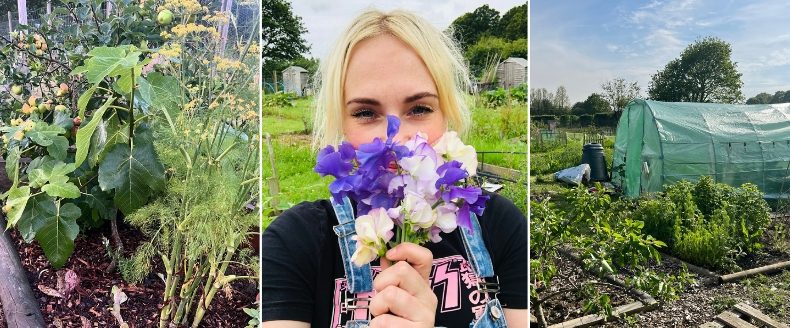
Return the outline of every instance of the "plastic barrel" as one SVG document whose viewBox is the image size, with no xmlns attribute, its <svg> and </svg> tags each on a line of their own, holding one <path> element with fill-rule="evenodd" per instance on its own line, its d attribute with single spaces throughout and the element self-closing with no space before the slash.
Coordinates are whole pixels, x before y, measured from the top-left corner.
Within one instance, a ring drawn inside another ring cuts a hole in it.
<svg viewBox="0 0 790 328">
<path fill-rule="evenodd" d="M 607 167 L 604 155 L 604 150 L 602 145 L 597 143 L 583 145 L 582 164 L 588 164 L 590 167 L 590 181 L 609 181 Z"/>
</svg>

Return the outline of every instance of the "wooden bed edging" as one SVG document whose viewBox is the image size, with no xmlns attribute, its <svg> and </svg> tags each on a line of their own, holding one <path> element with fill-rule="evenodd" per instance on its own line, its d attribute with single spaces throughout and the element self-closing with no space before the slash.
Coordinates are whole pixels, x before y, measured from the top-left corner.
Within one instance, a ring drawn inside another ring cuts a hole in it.
<svg viewBox="0 0 790 328">
<path fill-rule="evenodd" d="M 43 317 L 40 311 L 39 304 L 32 291 L 24 269 L 23 269 L 16 249 L 12 243 L 6 230 L 5 232 L 6 222 L 4 215 L 0 215 L 0 250 L 0 294 L 0 302 L 2 302 L 2 308 L 8 328 L 26 328 L 45 327 Z"/>
<path fill-rule="evenodd" d="M 593 314 L 563 322 L 549 326 L 549 328 L 577 328 L 588 327 L 602 323 L 607 320 L 615 318 L 624 315 L 630 315 L 652 309 L 657 306 L 657 302 L 651 305 L 645 304 L 639 301 L 635 301 L 635 302 L 620 306 L 614 309 L 611 316 L 609 318 L 599 314 Z"/>
<path fill-rule="evenodd" d="M 759 274 L 765 274 L 772 273 L 786 269 L 790 269 L 790 261 L 784 261 L 764 266 L 746 270 L 730 274 L 720 276 L 719 281 L 721 283 L 733 282 L 749 277 Z"/>
</svg>

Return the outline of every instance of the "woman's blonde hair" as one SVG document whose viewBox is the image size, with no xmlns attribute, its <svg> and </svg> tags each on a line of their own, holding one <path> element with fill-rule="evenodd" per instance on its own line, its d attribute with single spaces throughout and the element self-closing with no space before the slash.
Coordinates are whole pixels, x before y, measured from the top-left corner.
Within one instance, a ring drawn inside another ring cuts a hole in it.
<svg viewBox="0 0 790 328">
<path fill-rule="evenodd" d="M 387 34 L 394 36 L 412 48 L 423 61 L 432 77 L 437 88 L 440 108 L 451 129 L 463 134 L 469 125 L 470 115 L 464 96 L 470 84 L 468 70 L 458 46 L 449 34 L 444 34 L 422 18 L 410 12 L 397 10 L 386 13 L 376 10 L 367 10 L 358 16 L 344 32 L 327 58 L 321 62 L 319 72 L 315 80 L 321 86 L 315 99 L 315 110 L 313 134 L 313 149 L 330 145 L 338 145 L 343 139 L 342 123 L 344 106 L 344 87 L 350 54 L 358 42 L 380 35 Z"/>
</svg>

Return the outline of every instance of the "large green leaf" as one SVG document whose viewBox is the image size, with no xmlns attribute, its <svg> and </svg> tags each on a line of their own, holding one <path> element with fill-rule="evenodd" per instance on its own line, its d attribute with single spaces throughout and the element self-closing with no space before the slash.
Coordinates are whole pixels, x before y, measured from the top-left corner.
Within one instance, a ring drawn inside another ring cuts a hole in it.
<svg viewBox="0 0 790 328">
<path fill-rule="evenodd" d="M 46 202 L 44 203 L 39 203 L 44 221 L 37 233 L 35 238 L 40 244 L 51 264 L 56 268 L 62 267 L 73 252 L 74 248 L 74 240 L 79 232 L 79 227 L 75 221 L 81 214 L 80 208 L 73 204 L 65 204 L 60 206 L 55 202 Z"/>
<path fill-rule="evenodd" d="M 89 83 L 96 84 L 100 82 L 106 77 L 112 77 L 120 75 L 127 74 L 125 71 L 129 71 L 138 63 L 141 52 L 127 46 L 125 47 L 100 47 L 92 49 L 88 54 L 90 58 L 85 61 L 84 67 L 78 67 L 72 74 L 84 73 Z"/>
<path fill-rule="evenodd" d="M 24 240 L 29 243 L 35 238 L 37 232 L 43 225 L 45 222 L 44 208 L 46 203 L 52 204 L 55 200 L 46 194 L 39 194 L 30 198 L 22 215 L 17 224 L 17 230 L 21 233 Z"/>
<path fill-rule="evenodd" d="M 62 136 L 56 136 L 51 139 L 52 143 L 48 146 L 47 145 L 47 150 L 48 154 L 56 159 L 61 160 L 65 160 L 67 156 L 67 151 L 69 146 L 68 139 Z"/>
<path fill-rule="evenodd" d="M 30 187 L 24 186 L 25 187 L 14 188 L 8 191 L 5 206 L 10 206 L 10 208 L 6 214 L 8 221 L 7 223 L 9 227 L 16 225 L 23 213 L 30 197 Z"/>
<path fill-rule="evenodd" d="M 158 72 L 148 74 L 145 78 L 137 77 L 138 89 L 138 93 L 141 100 L 144 104 L 143 108 L 147 107 L 150 109 L 162 111 L 169 116 L 168 119 L 173 117 L 179 112 L 181 103 L 181 96 L 179 83 L 177 79 L 171 76 L 166 76 Z"/>
<path fill-rule="evenodd" d="M 53 176 L 48 184 L 43 186 L 41 190 L 45 192 L 49 195 L 53 197 L 70 198 L 78 198 L 80 195 L 80 191 L 78 187 L 72 183 L 68 181 L 68 177 L 62 175 L 57 176 Z"/>
<path fill-rule="evenodd" d="M 61 127 L 66 130 L 68 130 L 72 129 L 73 125 L 73 120 L 69 113 L 67 112 L 55 111 L 54 114 L 53 124 L 54 124 Z"/>
<path fill-rule="evenodd" d="M 49 125 L 44 122 L 37 122 L 35 126 L 32 131 L 28 132 L 27 135 L 32 141 L 39 145 L 47 147 L 53 144 L 55 138 L 65 133 L 65 129 L 59 126 L 55 125 Z"/>
<path fill-rule="evenodd" d="M 112 104 L 115 99 L 114 97 L 110 97 L 104 104 L 93 113 L 90 122 L 77 131 L 76 142 L 76 147 L 75 164 L 79 167 L 86 158 L 88 154 L 92 136 L 96 128 L 103 119 L 102 117 L 107 109 Z"/>
<path fill-rule="evenodd" d="M 81 119 L 85 118 L 84 114 L 88 104 L 92 96 L 96 90 L 97 85 L 96 87 L 94 84 L 94 86 L 85 91 L 79 98 L 78 101 L 78 106 L 79 114 L 78 114 Z"/>
<path fill-rule="evenodd" d="M 100 186 L 94 186 L 89 193 L 85 195 L 85 201 L 90 207 L 93 213 L 92 214 L 106 220 L 112 219 L 116 215 L 117 211 L 113 205 L 112 199 L 112 195 L 101 190 Z"/>
<path fill-rule="evenodd" d="M 116 190 L 114 199 L 116 206 L 127 216 L 145 204 L 150 196 L 156 192 L 164 189 L 165 183 L 164 167 L 158 159 L 152 142 L 144 139 L 150 139 L 146 130 L 138 131 L 135 136 L 132 148 L 127 144 L 116 144 L 99 165 L 99 183 L 102 190 L 107 191 L 111 189 Z"/>
<path fill-rule="evenodd" d="M 39 187 L 50 196 L 54 197 L 69 198 L 78 198 L 80 194 L 79 188 L 69 181 L 68 174 L 74 171 L 77 167 L 72 163 L 65 163 L 47 156 L 46 159 L 36 168 L 29 172 L 28 177 L 30 186 L 35 188 Z"/>
<path fill-rule="evenodd" d="M 19 147 L 15 145 L 15 147 L 9 149 L 6 158 L 5 168 L 6 172 L 8 178 L 13 180 L 16 176 L 19 166 L 20 155 L 21 155 Z"/>
<path fill-rule="evenodd" d="M 96 166 L 99 161 L 102 160 L 113 146 L 118 143 L 128 143 L 129 139 L 129 128 L 128 124 L 124 124 L 110 116 L 98 124 L 94 133 L 91 139 L 88 157 L 90 167 Z"/>
</svg>

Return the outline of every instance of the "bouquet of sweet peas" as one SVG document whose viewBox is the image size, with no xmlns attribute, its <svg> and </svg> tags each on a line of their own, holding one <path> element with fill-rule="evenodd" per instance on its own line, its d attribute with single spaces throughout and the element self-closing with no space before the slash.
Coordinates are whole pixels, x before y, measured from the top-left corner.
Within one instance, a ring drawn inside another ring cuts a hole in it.
<svg viewBox="0 0 790 328">
<path fill-rule="evenodd" d="M 475 149 L 471 146 L 463 144 L 455 131 L 448 131 L 431 147 L 424 134 L 419 134 L 402 145 L 392 140 L 399 130 L 400 122 L 395 116 L 387 116 L 387 140 L 376 138 L 371 142 L 361 145 L 356 150 L 350 143 L 344 142 L 337 147 L 328 146 L 319 152 L 314 170 L 322 176 L 330 175 L 336 178 L 329 186 L 334 201 L 340 203 L 345 196 L 355 200 L 357 205 L 357 216 L 355 223 L 357 248 L 351 259 L 359 267 L 385 254 L 387 250 L 403 242 L 421 243 L 441 241 L 440 232 L 450 233 L 459 226 L 471 230 L 470 212 L 482 216 L 488 196 L 483 194 L 481 189 L 472 185 L 469 178 L 476 174 L 477 161 Z"/>
</svg>

